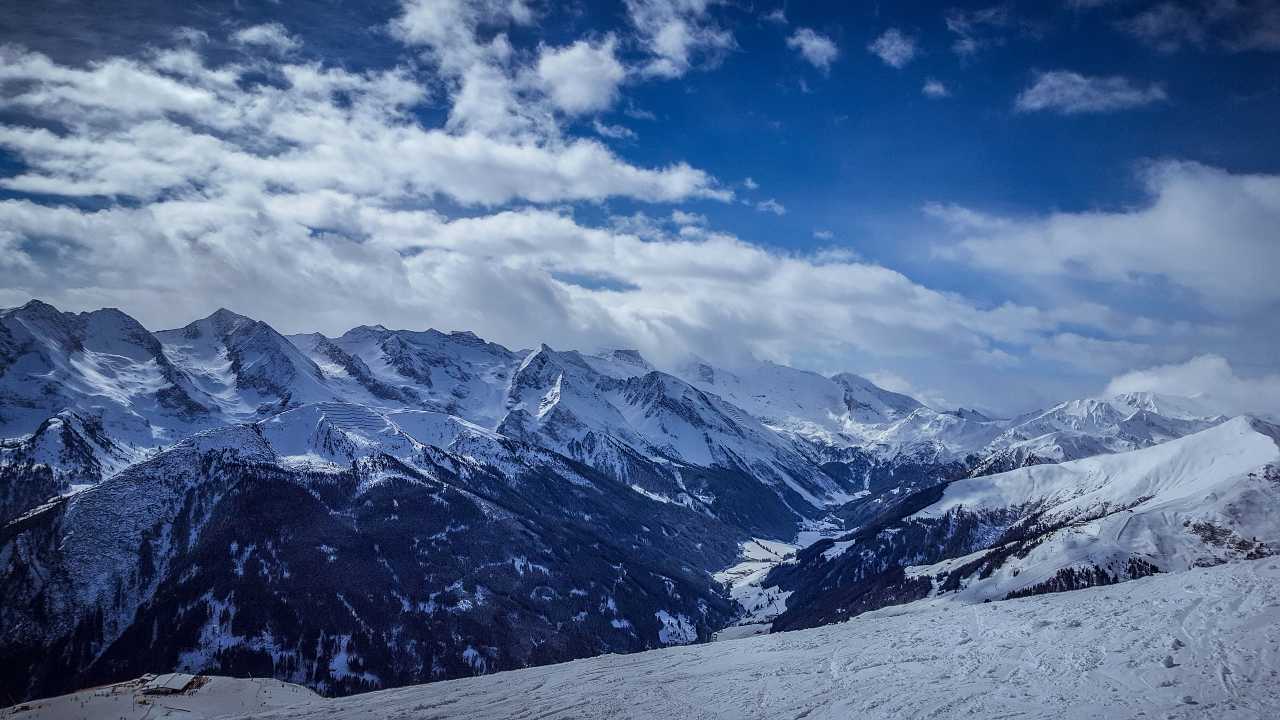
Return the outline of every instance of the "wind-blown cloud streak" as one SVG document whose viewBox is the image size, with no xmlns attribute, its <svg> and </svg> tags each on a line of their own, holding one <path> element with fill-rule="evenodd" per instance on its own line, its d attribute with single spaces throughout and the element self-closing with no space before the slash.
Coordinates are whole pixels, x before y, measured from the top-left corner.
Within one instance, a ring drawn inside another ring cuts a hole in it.
<svg viewBox="0 0 1280 720">
<path fill-rule="evenodd" d="M 1152 85 L 1144 88 L 1123 77 L 1091 77 L 1068 71 L 1053 71 L 1039 74 L 1035 82 L 1019 94 L 1015 102 L 1015 108 L 1022 112 L 1055 111 L 1069 115 L 1087 113 L 1106 113 L 1136 108 L 1168 100 L 1165 90 L 1159 85 Z"/>
</svg>

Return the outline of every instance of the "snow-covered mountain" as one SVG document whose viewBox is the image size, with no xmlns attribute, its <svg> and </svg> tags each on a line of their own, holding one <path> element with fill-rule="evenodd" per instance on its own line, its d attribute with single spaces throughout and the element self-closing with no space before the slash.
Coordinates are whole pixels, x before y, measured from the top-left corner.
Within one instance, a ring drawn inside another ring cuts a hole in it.
<svg viewBox="0 0 1280 720">
<path fill-rule="evenodd" d="M 220 308 L 211 315 L 179 329 L 159 332 L 154 335 L 162 345 L 165 355 L 181 368 L 205 397 L 212 398 L 215 407 L 228 417 L 240 419 L 264 415 L 293 405 L 335 398 L 335 393 L 317 364 L 267 324 Z"/>
<path fill-rule="evenodd" d="M 511 350 L 466 332 L 410 331 L 363 325 L 334 338 L 315 333 L 285 337 L 265 323 L 223 309 L 179 329 L 151 333 L 118 309 L 68 314 L 36 301 L 0 313 L 0 455 L 0 666 L 17 669 L 2 690 L 23 697 L 147 670 L 204 669 L 274 675 L 336 694 L 702 639 L 736 621 L 759 628 L 785 607 L 778 628 L 824 621 L 846 611 L 929 594 L 931 570 L 906 575 L 906 566 L 949 561 L 1031 528 L 1043 498 L 976 510 L 963 503 L 936 518 L 922 511 L 973 478 L 1003 470 L 1035 475 L 1073 458 L 1170 448 L 1199 434 L 1237 427 L 1196 400 L 1139 394 L 1071 402 L 1013 419 L 936 409 L 847 373 L 830 377 L 764 362 L 723 369 L 698 360 L 664 371 L 633 351 Z M 839 536 L 782 558 L 738 558 L 739 549 L 802 546 L 818 536 Z M 1214 521 L 1203 534 L 1231 542 L 1251 528 Z M 1187 451 L 1211 459 L 1235 447 L 1218 439 Z M 1231 516 L 1230 508 L 1205 499 L 1197 507 Z"/>
<path fill-rule="evenodd" d="M 182 433 L 168 432 L 170 426 L 185 427 L 208 410 L 188 377 L 167 358 L 160 341 L 132 318 L 117 309 L 107 309 L 82 313 L 63 313 L 49 305 L 34 300 L 21 307 L 0 311 L 0 436 L 11 437 L 29 434 L 48 418 L 67 410 L 103 419 L 115 439 L 139 445 L 155 445 L 180 439 Z"/>
<path fill-rule="evenodd" d="M 707 571 L 731 563 L 741 533 L 704 514 L 653 500 L 558 454 L 470 427 L 460 427 L 449 449 L 421 443 L 405 428 L 429 426 L 421 418 L 381 415 L 354 404 L 326 403 L 296 408 L 258 422 L 203 432 L 92 487 L 33 512 L 4 528 L 3 581 L 0 585 L 0 657 L 8 696 L 40 695 L 158 667 L 278 676 L 336 694 L 705 639 L 732 617 L 733 607 Z"/>
<path fill-rule="evenodd" d="M 866 379 L 846 372 L 829 377 L 772 363 L 754 363 L 730 370 L 715 367 L 700 359 L 685 364 L 676 370 L 676 374 L 703 390 L 717 395 L 750 413 L 775 429 L 824 445 L 847 445 L 863 441 L 873 429 L 904 417 L 923 405 L 913 398 L 879 388 Z"/>
<path fill-rule="evenodd" d="M 70 410 L 65 410 L 46 420 L 29 436 L 0 441 L 0 524 L 5 523 L 24 512 L 54 498 L 88 488 L 142 458 L 136 450 L 116 443 L 106 432 L 98 419 L 83 417 Z"/>
<path fill-rule="evenodd" d="M 951 602 L 978 602 L 1113 583 L 1133 578 L 1273 554 L 1280 544 L 1280 427 L 1250 417 L 1239 417 L 1200 432 L 1146 448 L 1061 463 L 1031 466 L 996 475 L 964 479 L 917 493 L 898 512 L 840 538 L 818 542 L 803 551 L 794 565 L 779 567 L 766 583 L 794 591 L 775 628 L 793 628 L 821 624 L 879 607 L 925 598 Z"/>
</svg>

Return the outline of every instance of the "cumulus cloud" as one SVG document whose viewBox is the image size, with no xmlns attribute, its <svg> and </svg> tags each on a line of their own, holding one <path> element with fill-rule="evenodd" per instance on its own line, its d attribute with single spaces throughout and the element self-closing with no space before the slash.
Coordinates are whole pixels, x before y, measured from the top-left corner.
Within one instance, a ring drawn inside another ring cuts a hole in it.
<svg viewBox="0 0 1280 720">
<path fill-rule="evenodd" d="M 897 68 L 905 67 L 917 54 L 916 40 L 891 27 L 868 45 L 868 51 L 880 58 L 883 62 L 892 67 Z"/>
<path fill-rule="evenodd" d="M 559 109 L 570 114 L 597 112 L 609 108 L 617 98 L 618 87 L 626 75 L 625 69 L 615 56 L 616 40 L 612 35 L 595 45 L 581 40 L 563 48 L 543 47 L 535 71 L 554 105 Z"/>
<path fill-rule="evenodd" d="M 798 28 L 786 41 L 788 47 L 797 51 L 808 62 L 820 70 L 827 71 L 839 55 L 838 45 L 828 37 L 808 28 Z"/>
<path fill-rule="evenodd" d="M 922 94 L 930 98 L 945 98 L 950 96 L 950 92 L 946 86 L 941 82 L 932 78 L 928 78 L 925 82 L 922 88 Z"/>
<path fill-rule="evenodd" d="M 1114 284 L 1137 285 L 1156 277 L 1193 292 L 1223 312 L 1254 310 L 1280 303 L 1280 283 L 1275 282 L 1275 268 L 1280 268 L 1280 247 L 1274 230 L 1280 226 L 1280 175 L 1236 174 L 1194 163 L 1164 162 L 1146 166 L 1141 175 L 1151 200 L 1138 207 L 1112 211 L 1062 212 L 1030 217 L 1004 217 L 955 206 L 931 206 L 925 210 L 943 221 L 958 237 L 957 242 L 939 247 L 941 255 L 1020 276 L 1055 276 L 1084 278 Z"/>
<path fill-rule="evenodd" d="M 709 9 L 719 0 L 625 0 L 628 17 L 651 56 L 641 69 L 642 74 L 654 77 L 675 78 L 683 76 L 699 61 L 712 65 L 719 62 L 724 53 L 736 47 L 732 33 L 722 28 L 711 19 Z"/>
<path fill-rule="evenodd" d="M 1015 100 L 1015 108 L 1021 112 L 1052 111 L 1070 114 L 1113 112 L 1140 107 L 1167 100 L 1166 91 L 1159 85 L 1151 85 L 1144 88 L 1123 77 L 1091 77 L 1068 71 L 1053 71 L 1039 74 L 1032 86 L 1022 91 Z"/>
<path fill-rule="evenodd" d="M 1225 357 L 1210 354 L 1196 357 L 1183 363 L 1158 366 L 1126 373 L 1111 380 L 1106 389 L 1107 394 L 1134 392 L 1149 392 L 1200 398 L 1217 411 L 1227 415 L 1252 414 L 1275 418 L 1280 417 L 1280 375 L 1273 374 L 1245 377 L 1239 376 Z"/>
<path fill-rule="evenodd" d="M 697 225 L 707 225 L 708 221 L 705 215 L 687 212 L 678 209 L 673 211 L 671 216 L 672 222 L 680 226 Z"/>
<path fill-rule="evenodd" d="M 301 47 L 303 43 L 288 33 L 287 29 L 280 23 L 267 23 L 243 28 L 232 35 L 233 42 L 242 45 L 266 47 L 280 53 L 288 53 Z"/>
<path fill-rule="evenodd" d="M 237 66 L 210 68 L 187 50 L 184 76 L 173 76 L 174 54 L 162 54 L 150 61 L 110 59 L 85 69 L 63 67 L 38 54 L 8 49 L 0 73 L 7 104 L 59 129 L 16 125 L 0 126 L 0 145 L 24 160 L 25 170 L 0 182 L 10 190 L 71 196 L 112 196 L 148 200 L 197 190 L 205 195 L 271 186 L 296 191 L 330 190 L 388 202 L 444 196 L 464 204 L 491 205 L 517 200 L 552 202 L 626 196 L 648 201 L 668 201 L 696 197 L 729 198 L 707 174 L 681 163 L 654 170 L 626 164 L 597 141 L 560 138 L 555 132 L 517 139 L 467 128 L 452 131 L 420 126 L 410 111 L 426 97 L 421 86 L 402 69 L 362 73 L 310 65 L 281 64 L 275 68 L 278 84 L 242 84 Z"/>
<path fill-rule="evenodd" d="M 513 63 L 514 50 L 505 31 L 515 26 L 530 25 L 534 20 L 533 10 L 522 0 L 404 0 L 401 14 L 390 23 L 391 35 L 417 49 L 435 66 L 437 83 L 450 95 L 451 105 L 446 128 L 456 133 L 470 132 L 534 142 L 557 131 L 552 111 L 555 106 L 530 88 L 538 85 L 536 68 L 520 73 Z"/>
</svg>

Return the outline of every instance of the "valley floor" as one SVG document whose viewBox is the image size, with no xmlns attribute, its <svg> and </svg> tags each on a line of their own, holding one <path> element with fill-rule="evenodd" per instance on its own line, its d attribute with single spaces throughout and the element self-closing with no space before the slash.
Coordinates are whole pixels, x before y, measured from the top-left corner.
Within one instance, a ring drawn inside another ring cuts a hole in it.
<svg viewBox="0 0 1280 720">
<path fill-rule="evenodd" d="M 846 623 L 809 630 L 619 656 L 606 656 L 556 665 L 328 700 L 284 684 L 218 679 L 193 695 L 157 701 L 178 707 L 169 717 L 380 718 L 805 718 L 1003 717 L 1046 718 L 1280 718 L 1280 559 L 1271 558 L 1147 578 L 1113 586 L 965 607 L 902 606 L 864 615 Z M 126 703 L 94 706 L 111 691 L 99 689 L 0 711 L 0 718 L 167 717 L 164 709 Z M 203 704 L 199 696 L 210 688 L 220 690 Z M 239 700 L 227 700 L 240 682 Z"/>
</svg>

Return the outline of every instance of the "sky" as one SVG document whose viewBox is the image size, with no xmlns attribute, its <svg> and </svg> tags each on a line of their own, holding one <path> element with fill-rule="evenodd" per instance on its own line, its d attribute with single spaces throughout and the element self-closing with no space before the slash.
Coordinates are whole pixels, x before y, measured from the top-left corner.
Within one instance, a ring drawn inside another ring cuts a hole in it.
<svg viewBox="0 0 1280 720">
<path fill-rule="evenodd" d="M 1280 399 L 1280 0 L 1057 0 L 965 3 L 457 0 L 234 2 L 0 1 L 0 307 L 38 297 L 68 311 L 118 306 L 154 330 L 179 326 L 224 306 L 291 332 L 340 333 L 358 324 L 468 330 L 511 347 L 636 347 L 661 366 L 694 355 L 730 365 L 753 358 L 829 373 L 851 371 L 940 407 L 975 406 L 1008 415 L 1074 397 L 1135 390 L 1213 395 L 1237 411 L 1276 412 Z"/>
</svg>

